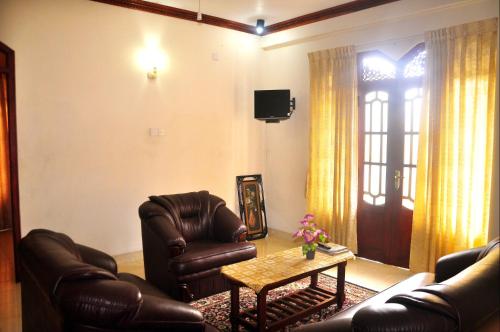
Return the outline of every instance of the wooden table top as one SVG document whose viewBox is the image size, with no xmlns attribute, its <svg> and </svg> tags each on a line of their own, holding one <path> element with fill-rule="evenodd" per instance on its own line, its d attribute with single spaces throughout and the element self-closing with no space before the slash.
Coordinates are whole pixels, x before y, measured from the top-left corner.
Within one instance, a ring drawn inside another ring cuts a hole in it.
<svg viewBox="0 0 500 332">
<path fill-rule="evenodd" d="M 324 269 L 329 267 L 333 267 L 338 264 L 355 258 L 354 254 L 350 251 L 334 255 L 330 255 L 317 250 L 314 259 L 308 260 L 303 256 L 301 247 L 297 247 L 265 256 L 222 267 L 222 274 L 228 278 L 238 282 L 252 289 L 257 294 L 267 285 L 281 282 L 299 275 Z"/>
</svg>

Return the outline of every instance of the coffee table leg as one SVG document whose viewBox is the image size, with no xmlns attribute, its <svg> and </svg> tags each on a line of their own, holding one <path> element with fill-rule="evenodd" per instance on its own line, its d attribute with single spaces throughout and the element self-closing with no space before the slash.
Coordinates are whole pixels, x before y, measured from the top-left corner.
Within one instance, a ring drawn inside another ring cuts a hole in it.
<svg viewBox="0 0 500 332">
<path fill-rule="evenodd" d="M 318 283 L 318 273 L 314 273 L 316 274 L 311 275 L 311 278 L 310 287 L 313 288 L 317 287 Z"/>
<path fill-rule="evenodd" d="M 257 331 L 262 332 L 266 330 L 266 303 L 267 291 L 262 290 L 261 292 L 257 294 L 257 321 L 258 319 L 257 326 Z"/>
<path fill-rule="evenodd" d="M 239 293 L 239 286 L 234 284 L 231 284 L 231 289 L 230 293 L 231 299 L 231 309 L 230 313 L 231 329 L 233 332 L 237 332 L 239 328 L 239 323 L 238 321 L 240 305 Z"/>
<path fill-rule="evenodd" d="M 345 276 L 346 262 L 341 262 L 343 263 L 338 264 L 337 269 L 337 310 L 339 310 L 342 308 L 345 298 Z"/>
</svg>

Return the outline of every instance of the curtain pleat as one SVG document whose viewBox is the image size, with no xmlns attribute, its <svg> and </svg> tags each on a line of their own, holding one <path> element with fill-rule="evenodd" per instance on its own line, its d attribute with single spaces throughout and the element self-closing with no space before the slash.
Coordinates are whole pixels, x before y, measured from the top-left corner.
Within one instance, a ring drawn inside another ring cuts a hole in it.
<svg viewBox="0 0 500 332">
<path fill-rule="evenodd" d="M 497 53 L 497 18 L 428 32 L 425 36 L 427 56 L 425 87 L 425 106 L 422 113 L 417 172 L 417 183 L 410 257 L 410 269 L 416 271 L 433 271 L 435 263 L 439 257 L 457 251 L 483 245 L 487 242 L 489 221 L 493 155 Z"/>
<path fill-rule="evenodd" d="M 310 149 L 309 166 L 306 197 L 308 210 L 316 216 L 315 221 L 331 235 L 334 242 L 348 246 L 353 252 L 357 252 L 356 216 L 357 200 L 357 150 L 357 127 L 358 123 L 356 98 L 357 94 L 357 80 L 356 53 L 353 46 L 309 53 L 310 75 Z"/>
</svg>

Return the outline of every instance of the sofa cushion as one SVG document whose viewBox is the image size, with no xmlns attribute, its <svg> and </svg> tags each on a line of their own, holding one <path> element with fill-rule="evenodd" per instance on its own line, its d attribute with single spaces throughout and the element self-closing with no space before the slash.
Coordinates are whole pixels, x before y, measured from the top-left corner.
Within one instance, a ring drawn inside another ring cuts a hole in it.
<svg viewBox="0 0 500 332">
<path fill-rule="evenodd" d="M 135 285 L 140 291 L 142 295 L 146 295 L 158 297 L 163 298 L 170 299 L 170 297 L 164 293 L 154 286 L 143 279 L 135 275 L 128 273 L 119 273 L 118 278 L 119 280 L 128 282 Z"/>
<path fill-rule="evenodd" d="M 169 267 L 171 271 L 178 275 L 184 275 L 220 267 L 246 260 L 256 257 L 256 249 L 254 244 L 249 242 L 225 243 L 210 241 L 200 241 L 191 243 L 187 245 L 183 254 L 170 260 Z"/>
</svg>

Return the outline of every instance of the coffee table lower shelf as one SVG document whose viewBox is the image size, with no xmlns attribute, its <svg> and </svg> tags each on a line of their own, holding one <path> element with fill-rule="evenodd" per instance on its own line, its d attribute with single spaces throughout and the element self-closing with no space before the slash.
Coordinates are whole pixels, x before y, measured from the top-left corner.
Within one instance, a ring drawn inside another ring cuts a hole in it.
<svg viewBox="0 0 500 332">
<path fill-rule="evenodd" d="M 264 307 L 266 320 L 264 329 L 259 328 L 258 313 L 258 309 L 256 308 L 240 312 L 238 317 L 233 317 L 233 326 L 242 325 L 252 330 L 261 330 L 270 331 L 277 330 L 302 319 L 320 310 L 338 302 L 336 293 L 316 287 L 308 287 L 283 297 L 264 304 Z"/>
</svg>

